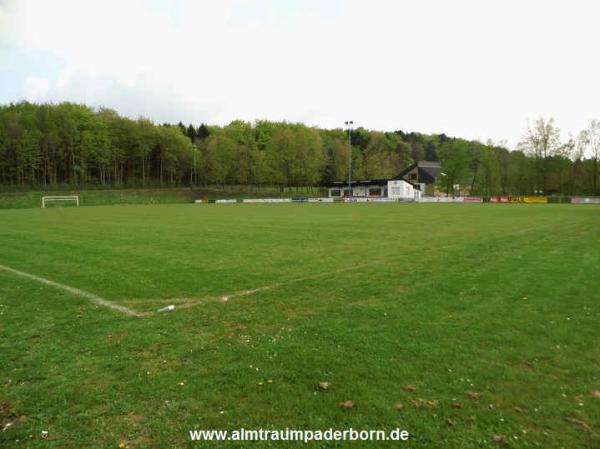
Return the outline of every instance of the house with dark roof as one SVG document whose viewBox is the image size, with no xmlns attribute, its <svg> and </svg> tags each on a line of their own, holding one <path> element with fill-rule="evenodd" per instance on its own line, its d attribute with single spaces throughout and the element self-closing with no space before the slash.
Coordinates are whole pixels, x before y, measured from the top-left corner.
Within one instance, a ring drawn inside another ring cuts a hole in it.
<svg viewBox="0 0 600 449">
<path fill-rule="evenodd" d="M 441 173 L 441 165 L 439 162 L 429 161 L 419 161 L 406 168 L 393 179 L 403 179 L 418 185 L 423 195 L 432 196 L 435 194 L 435 184 L 437 179 Z"/>
<path fill-rule="evenodd" d="M 417 199 L 422 195 L 434 195 L 435 189 L 435 182 L 441 171 L 441 167 L 439 162 L 426 161 L 420 161 L 408 167 L 396 176 L 390 179 L 353 180 L 349 187 L 347 181 L 342 181 L 332 182 L 329 188 L 329 197 L 356 197 L 402 199 Z"/>
</svg>

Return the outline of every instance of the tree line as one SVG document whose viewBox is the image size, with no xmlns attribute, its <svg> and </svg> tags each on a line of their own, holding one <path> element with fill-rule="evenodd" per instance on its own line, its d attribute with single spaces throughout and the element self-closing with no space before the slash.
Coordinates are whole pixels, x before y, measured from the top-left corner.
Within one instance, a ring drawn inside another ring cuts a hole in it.
<svg viewBox="0 0 600 449">
<path fill-rule="evenodd" d="M 296 123 L 259 120 L 253 123 L 236 120 L 223 127 L 204 124 L 156 124 L 145 118 L 135 120 L 121 116 L 113 110 L 71 103 L 45 104 L 21 102 L 0 106 L 0 186 L 5 189 L 27 187 L 46 188 L 64 185 L 85 187 L 93 185 L 145 187 L 166 186 L 237 185 L 294 187 L 324 186 L 333 181 L 347 180 L 349 159 L 347 130 L 341 129 L 321 129 Z M 501 143 L 470 141 L 459 138 L 400 131 L 382 132 L 358 128 L 351 133 L 353 179 L 387 178 L 395 175 L 415 161 L 422 160 L 440 161 L 444 175 L 440 179 L 440 189 L 449 193 L 457 187 L 476 195 L 598 194 L 598 159 L 600 151 L 600 122 L 594 121 L 575 138 L 561 140 L 560 131 L 552 119 L 540 118 L 532 123 L 516 151 L 510 151 Z"/>
</svg>

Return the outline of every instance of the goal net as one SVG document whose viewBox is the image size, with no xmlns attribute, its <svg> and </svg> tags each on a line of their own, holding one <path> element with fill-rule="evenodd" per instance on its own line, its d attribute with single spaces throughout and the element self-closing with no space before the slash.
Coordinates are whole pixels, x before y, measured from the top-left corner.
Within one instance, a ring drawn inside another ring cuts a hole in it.
<svg viewBox="0 0 600 449">
<path fill-rule="evenodd" d="M 57 201 L 55 202 L 73 201 L 75 202 L 77 207 L 79 206 L 79 196 L 77 195 L 70 195 L 66 196 L 43 196 L 42 199 L 42 208 L 45 208 L 48 203 Z"/>
</svg>

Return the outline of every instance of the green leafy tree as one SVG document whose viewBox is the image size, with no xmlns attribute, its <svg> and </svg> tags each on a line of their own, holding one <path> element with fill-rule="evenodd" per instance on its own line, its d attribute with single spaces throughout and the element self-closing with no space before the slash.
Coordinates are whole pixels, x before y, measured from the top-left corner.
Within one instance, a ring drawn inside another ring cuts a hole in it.
<svg viewBox="0 0 600 449">
<path fill-rule="evenodd" d="M 348 179 L 349 157 L 347 133 L 344 129 L 318 129 L 295 123 L 261 120 L 254 123 L 236 120 L 224 127 L 202 124 L 197 128 L 182 123 L 157 125 L 145 118 L 132 120 L 106 108 L 95 109 L 77 103 L 41 104 L 21 102 L 0 106 L 0 186 L 42 186 L 63 184 L 78 185 L 98 184 L 111 186 L 182 185 L 208 184 L 275 185 L 282 187 L 310 187 Z M 444 134 L 428 135 L 411 132 L 377 132 L 360 127 L 352 132 L 352 179 L 385 178 L 395 175 L 415 160 L 441 160 L 445 176 L 440 178 L 441 188 L 450 194 L 455 184 L 460 184 L 463 191 L 481 195 L 522 195 L 537 192 L 568 194 L 587 194 L 598 192 L 598 157 L 600 125 L 595 121 L 575 140 L 560 141 L 558 129 L 552 120 L 539 119 L 531 126 L 521 145 L 522 151 L 508 151 L 503 144 L 473 142 L 449 137 Z"/>
<path fill-rule="evenodd" d="M 468 175 L 469 163 L 469 146 L 468 142 L 458 139 L 448 139 L 439 147 L 438 154 L 441 162 L 442 174 L 439 178 L 440 186 L 448 195 L 456 193 L 455 185 L 464 186 Z"/>
<path fill-rule="evenodd" d="M 536 193 L 546 193 L 547 189 L 548 169 L 548 158 L 552 156 L 560 154 L 564 147 L 560 139 L 560 131 L 556 125 L 553 118 L 548 119 L 541 117 L 529 125 L 525 134 L 519 145 L 521 149 L 531 155 L 535 159 L 536 175 Z"/>
<path fill-rule="evenodd" d="M 578 145 L 581 152 L 579 157 L 589 157 L 591 161 L 591 172 L 589 177 L 591 180 L 591 193 L 595 195 L 599 194 L 598 187 L 599 172 L 600 146 L 600 120 L 592 120 L 589 124 L 587 128 L 580 133 Z"/>
</svg>

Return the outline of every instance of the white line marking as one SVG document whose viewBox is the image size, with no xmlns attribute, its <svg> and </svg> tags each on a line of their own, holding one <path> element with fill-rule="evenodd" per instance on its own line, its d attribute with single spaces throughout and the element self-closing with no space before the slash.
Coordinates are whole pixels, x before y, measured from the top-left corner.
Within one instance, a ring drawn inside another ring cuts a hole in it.
<svg viewBox="0 0 600 449">
<path fill-rule="evenodd" d="M 269 285 L 257 288 L 246 290 L 240 291 L 218 297 L 222 302 L 226 302 L 231 299 L 234 298 L 252 295 L 253 294 L 273 289 L 283 285 L 282 283 L 278 283 Z"/>
<path fill-rule="evenodd" d="M 177 299 L 189 300 L 177 306 L 178 309 L 185 309 L 195 307 L 200 305 L 207 301 L 215 300 L 223 302 L 227 302 L 231 299 L 248 296 L 265 291 L 271 290 L 288 285 L 293 283 L 325 277 L 348 271 L 352 271 L 367 267 L 372 265 L 372 262 L 368 264 L 363 264 L 322 273 L 304 276 L 257 288 L 239 291 L 224 295 L 218 296 L 209 296 L 198 298 L 172 298 L 167 301 L 171 301 Z"/>
<path fill-rule="evenodd" d="M 279 288 L 291 284 L 308 280 L 316 279 L 350 271 L 355 271 L 364 268 L 376 265 L 389 263 L 398 259 L 393 257 L 391 258 L 384 258 L 361 264 L 326 272 L 295 278 L 264 286 L 252 289 L 244 290 L 218 296 L 191 297 L 159 299 L 162 303 L 169 301 L 183 301 L 176 306 L 177 309 L 183 309 L 194 308 L 204 304 L 209 301 L 215 301 L 226 302 L 232 299 L 254 295 L 254 294 Z M 534 226 L 529 228 L 521 229 L 517 231 L 499 236 L 499 238 L 503 238 L 549 227 L 550 226 Z M 462 242 L 448 244 L 442 247 L 444 249 L 458 247 Z M 140 314 L 145 316 L 153 314 L 151 312 Z"/>
<path fill-rule="evenodd" d="M 63 290 L 77 296 L 85 298 L 100 306 L 112 309 L 130 316 L 142 316 L 144 315 L 133 310 L 107 300 L 89 292 L 63 284 L 55 282 L 51 280 L 2 265 L 0 265 L 0 270 L 3 270 L 19 276 L 34 280 L 41 283 Z"/>
</svg>

